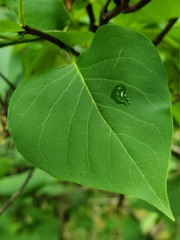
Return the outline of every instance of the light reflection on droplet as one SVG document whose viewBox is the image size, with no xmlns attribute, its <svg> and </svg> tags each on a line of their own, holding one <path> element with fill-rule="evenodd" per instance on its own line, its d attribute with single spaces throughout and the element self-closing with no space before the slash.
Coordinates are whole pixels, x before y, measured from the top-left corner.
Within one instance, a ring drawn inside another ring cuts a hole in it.
<svg viewBox="0 0 180 240">
<path fill-rule="evenodd" d="M 123 104 L 127 106 L 129 105 L 129 99 L 126 94 L 127 89 L 122 85 L 116 85 L 113 90 L 111 94 L 111 98 L 117 103 L 119 104 Z"/>
</svg>

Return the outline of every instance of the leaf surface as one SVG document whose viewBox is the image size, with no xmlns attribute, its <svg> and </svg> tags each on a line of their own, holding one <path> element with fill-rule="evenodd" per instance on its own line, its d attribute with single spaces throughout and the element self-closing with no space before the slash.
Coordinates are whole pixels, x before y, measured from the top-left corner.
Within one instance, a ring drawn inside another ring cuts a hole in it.
<svg viewBox="0 0 180 240">
<path fill-rule="evenodd" d="M 61 0 L 34 0 L 28 1 L 30 0 L 24 0 L 23 3 L 24 14 L 25 22 L 26 24 L 36 28 L 39 29 L 44 30 L 63 29 L 66 25 L 69 22 L 70 18 L 64 7 L 63 1 Z"/>
<path fill-rule="evenodd" d="M 27 160 L 50 174 L 59 178 L 108 191 L 112 191 L 132 195 L 142 199 L 155 206 L 171 218 L 173 218 L 169 205 L 167 195 L 166 182 L 172 131 L 172 125 L 170 111 L 170 100 L 164 68 L 155 48 L 149 40 L 139 33 L 113 25 L 109 25 L 100 28 L 96 33 L 91 48 L 82 54 L 77 61 L 68 66 L 60 67 L 35 76 L 23 82 L 16 90 L 11 100 L 9 112 L 9 128 L 19 151 Z M 118 85 L 123 86 L 127 90 L 126 94 L 130 101 L 130 105 L 119 104 L 111 97 L 112 91 Z"/>
</svg>

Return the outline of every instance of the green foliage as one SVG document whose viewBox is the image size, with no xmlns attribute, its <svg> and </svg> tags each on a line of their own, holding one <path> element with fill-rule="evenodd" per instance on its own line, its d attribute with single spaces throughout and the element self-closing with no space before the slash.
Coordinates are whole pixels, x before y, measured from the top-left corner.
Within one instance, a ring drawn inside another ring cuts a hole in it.
<svg viewBox="0 0 180 240">
<path fill-rule="evenodd" d="M 38 0 L 38 2 L 35 0 L 24 0 L 23 2 L 24 18 L 25 24 L 29 25 L 36 28 L 46 30 L 51 29 L 49 30 L 58 29 L 63 29 L 66 25 L 70 19 L 63 5 L 63 1 L 61 0 Z M 37 6 L 39 5 L 40 7 Z"/>
<path fill-rule="evenodd" d="M 105 190 L 131 194 L 147 201 L 156 206 L 168 215 L 171 216 L 166 195 L 165 185 L 167 172 L 171 133 L 171 120 L 169 108 L 170 102 L 164 70 L 155 49 L 149 41 L 139 34 L 132 31 L 113 26 L 103 26 L 96 34 L 92 46 L 88 51 L 83 53 L 76 63 L 47 72 L 22 83 L 16 91 L 11 100 L 9 111 L 9 128 L 18 149 L 27 160 L 44 170 L 61 179 L 72 181 Z M 130 106 L 120 106 L 110 98 L 113 87 L 121 83 L 127 87 L 130 100 Z M 105 35 L 107 36 L 103 46 L 102 42 Z M 144 52 L 140 52 L 143 46 Z M 140 48 L 136 47 L 139 42 Z M 164 119 L 163 124 L 160 119 Z"/>
<path fill-rule="evenodd" d="M 28 175 L 29 163 L 41 169 L 35 169 L 34 173 L 23 192 L 16 201 L 0 218 L 0 235 L 2 239 L 64 239 L 123 240 L 134 239 L 179 239 L 179 234 L 177 230 L 180 226 L 179 197 L 179 176 L 180 134 L 179 125 L 180 121 L 179 102 L 179 53 L 180 23 L 177 19 L 179 14 L 178 1 L 158 0 L 148 1 L 134 0 L 115 1 L 95 0 L 91 1 L 51 0 L 41 1 L 15 0 L 0 0 L 0 162 L 0 197 L 2 201 L 1 213 L 4 205 L 19 192 Z M 163 38 L 159 40 L 157 50 L 153 45 L 162 34 Z M 169 220 L 166 216 L 172 219 L 175 215 L 175 223 Z M 14 143 L 22 156 L 15 151 Z M 173 117 L 174 131 L 172 135 L 172 121 Z M 106 9 L 105 2 L 111 2 Z M 75 185 L 71 182 L 79 183 L 84 186 Z M 7 112 L 9 113 L 7 127 Z M 173 154 L 170 159 L 170 150 Z M 107 24 L 102 27 L 100 23 Z M 9 135 L 9 129 L 13 139 Z M 170 32 L 166 31 L 170 27 Z"/>
</svg>

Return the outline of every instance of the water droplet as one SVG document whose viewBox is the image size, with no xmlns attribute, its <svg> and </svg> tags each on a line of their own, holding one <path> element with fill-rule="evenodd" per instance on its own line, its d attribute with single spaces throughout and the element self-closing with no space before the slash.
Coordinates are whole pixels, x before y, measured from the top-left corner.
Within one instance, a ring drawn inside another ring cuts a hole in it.
<svg viewBox="0 0 180 240">
<path fill-rule="evenodd" d="M 116 103 L 121 104 L 129 105 L 129 99 L 126 94 L 127 89 L 124 86 L 120 85 L 116 85 L 113 90 L 111 94 L 111 97 Z"/>
</svg>

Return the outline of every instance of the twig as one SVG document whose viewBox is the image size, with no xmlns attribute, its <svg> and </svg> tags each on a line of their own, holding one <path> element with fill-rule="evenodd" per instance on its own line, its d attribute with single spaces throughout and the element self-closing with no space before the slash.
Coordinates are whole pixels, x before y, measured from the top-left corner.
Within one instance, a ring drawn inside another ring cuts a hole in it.
<svg viewBox="0 0 180 240">
<path fill-rule="evenodd" d="M 17 192 L 15 192 L 5 204 L 1 209 L 0 207 L 0 217 L 10 206 L 21 194 L 27 185 L 31 178 L 35 168 L 33 166 L 30 170 L 30 171 L 27 177 L 22 185 Z"/>
<path fill-rule="evenodd" d="M 152 0 L 142 0 L 138 2 L 138 3 L 131 6 L 129 6 L 125 9 L 123 9 L 123 13 L 130 13 L 135 12 L 142 8 L 150 2 Z"/>
<path fill-rule="evenodd" d="M 160 44 L 162 40 L 165 36 L 170 30 L 176 22 L 178 19 L 179 18 L 173 18 L 171 19 L 170 19 L 168 23 L 165 27 L 160 33 L 153 41 L 154 45 L 156 46 Z"/>
<path fill-rule="evenodd" d="M 119 194 L 118 196 L 118 200 L 117 209 L 118 211 L 120 207 L 122 208 L 124 204 L 125 196 L 123 194 Z"/>
<path fill-rule="evenodd" d="M 4 109 L 4 102 L 0 97 L 0 103 Z"/>
<path fill-rule="evenodd" d="M 11 42 L 0 43 L 0 48 L 3 47 L 7 47 L 13 45 L 25 43 L 33 42 L 42 41 L 42 39 L 41 38 L 38 38 L 34 39 L 27 39 L 19 40 Z"/>
<path fill-rule="evenodd" d="M 38 38 L 34 39 L 25 39 L 21 40 L 23 39 L 19 40 L 10 42 L 0 43 L 0 48 L 3 47 L 14 45 L 19 44 L 27 43 L 39 41 L 43 41 L 42 40 L 41 38 Z"/>
<path fill-rule="evenodd" d="M 111 1 L 112 0 L 107 0 L 104 6 L 101 11 L 100 16 L 100 26 L 106 24 L 109 20 L 107 22 L 107 16 L 106 16 L 108 12 L 108 7 Z"/>
<path fill-rule="evenodd" d="M 15 85 L 10 82 L 7 78 L 8 77 L 5 77 L 2 73 L 1 71 L 0 73 L 0 77 L 10 86 L 13 91 L 16 89 Z"/>
<path fill-rule="evenodd" d="M 16 175 L 21 174 L 30 170 L 31 170 L 32 166 L 26 166 L 22 167 L 17 167 L 19 168 L 16 167 L 15 171 L 11 171 L 6 173 L 5 176 L 12 176 Z"/>
<path fill-rule="evenodd" d="M 110 21 L 110 19 L 114 18 L 116 16 L 121 13 L 125 14 L 130 13 L 137 11 L 142 8 L 152 0 L 141 0 L 137 3 L 133 5 L 129 6 L 129 0 L 123 0 L 125 1 L 120 1 L 120 3 L 115 6 L 112 10 L 108 12 L 107 7 L 109 5 L 110 1 L 107 1 L 107 2 L 101 11 L 100 18 L 100 26 L 106 24 Z"/>
<path fill-rule="evenodd" d="M 2 112 L 1 113 L 3 114 L 1 115 L 7 117 L 8 101 L 7 103 L 7 96 L 6 94 L 5 99 L 4 101 L 0 96 L 0 103 L 2 107 Z"/>
<path fill-rule="evenodd" d="M 112 0 L 107 0 L 102 10 L 104 10 L 102 11 L 106 13 L 108 11 L 108 7 L 111 1 Z"/>
<path fill-rule="evenodd" d="M 122 5 L 123 9 L 126 9 L 129 5 L 130 0 L 122 0 Z"/>
<path fill-rule="evenodd" d="M 68 51 L 70 50 L 71 51 L 73 55 L 78 56 L 79 56 L 79 53 L 74 50 L 74 49 L 69 46 L 68 46 L 65 44 L 60 40 L 46 33 L 39 30 L 26 25 L 26 26 L 23 27 L 24 31 L 25 29 L 25 34 L 29 34 L 34 35 L 39 37 L 43 40 L 46 40 L 58 46 L 63 49 L 67 50 Z"/>
<path fill-rule="evenodd" d="M 86 10 L 90 20 L 90 31 L 95 32 L 96 32 L 97 28 L 98 28 L 95 24 L 95 19 L 93 10 L 92 5 L 90 2 L 86 7 Z"/>
</svg>

